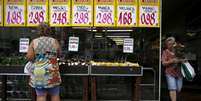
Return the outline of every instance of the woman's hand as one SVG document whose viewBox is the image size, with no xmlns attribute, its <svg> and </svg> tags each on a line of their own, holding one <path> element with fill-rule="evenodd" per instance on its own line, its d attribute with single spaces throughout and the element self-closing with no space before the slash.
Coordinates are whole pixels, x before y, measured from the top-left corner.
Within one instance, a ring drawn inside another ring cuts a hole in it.
<svg viewBox="0 0 201 101">
<path fill-rule="evenodd" d="M 172 62 L 175 63 L 183 63 L 187 61 L 187 59 L 181 59 L 176 58 L 172 59 Z"/>
</svg>

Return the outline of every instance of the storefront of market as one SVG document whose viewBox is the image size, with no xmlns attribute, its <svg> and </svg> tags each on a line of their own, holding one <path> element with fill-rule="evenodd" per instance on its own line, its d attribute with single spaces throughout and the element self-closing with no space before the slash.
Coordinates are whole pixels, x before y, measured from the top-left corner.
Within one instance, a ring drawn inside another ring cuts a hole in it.
<svg viewBox="0 0 201 101">
<path fill-rule="evenodd" d="M 86 101 L 90 100 L 94 101 L 99 100 L 131 100 L 135 101 L 144 100 L 159 100 L 159 73 L 160 71 L 159 66 L 160 32 L 160 1 L 156 0 L 0 0 L 0 62 L 1 100 L 6 101 L 4 100 L 14 101 L 18 100 L 23 101 L 34 99 L 34 94 L 28 84 L 28 75 L 24 74 L 23 67 L 27 61 L 25 59 L 27 48 L 31 40 L 37 37 L 37 25 L 41 22 L 48 22 L 52 29 L 52 36 L 60 41 L 62 49 L 62 54 L 59 59 L 61 75 L 62 75 L 61 96 L 62 100 L 81 100 Z"/>
</svg>

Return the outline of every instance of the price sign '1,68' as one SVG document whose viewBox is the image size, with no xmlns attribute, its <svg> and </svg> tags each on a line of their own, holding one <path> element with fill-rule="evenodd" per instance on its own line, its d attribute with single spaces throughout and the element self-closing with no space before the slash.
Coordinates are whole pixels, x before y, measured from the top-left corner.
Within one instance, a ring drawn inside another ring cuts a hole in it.
<svg viewBox="0 0 201 101">
<path fill-rule="evenodd" d="M 45 12 L 43 11 L 38 11 L 40 12 L 36 11 L 36 12 L 31 11 L 28 16 L 29 16 L 29 23 L 32 24 L 37 24 L 43 22 L 44 22 L 45 18 L 45 16 L 44 18 Z"/>
<path fill-rule="evenodd" d="M 120 24 L 126 24 L 130 25 L 132 22 L 132 13 L 130 12 L 120 12 L 118 20 L 119 25 Z"/>
<path fill-rule="evenodd" d="M 96 17 L 98 25 L 99 24 L 113 24 L 112 13 L 110 12 L 102 12 L 104 13 L 99 12 Z"/>
<path fill-rule="evenodd" d="M 150 25 L 155 25 L 156 23 L 156 14 L 154 13 L 142 13 L 141 16 L 141 21 L 140 19 L 141 24 Z"/>
<path fill-rule="evenodd" d="M 23 19 L 23 15 L 21 11 L 8 11 L 7 14 L 7 24 L 24 24 Z"/>
</svg>

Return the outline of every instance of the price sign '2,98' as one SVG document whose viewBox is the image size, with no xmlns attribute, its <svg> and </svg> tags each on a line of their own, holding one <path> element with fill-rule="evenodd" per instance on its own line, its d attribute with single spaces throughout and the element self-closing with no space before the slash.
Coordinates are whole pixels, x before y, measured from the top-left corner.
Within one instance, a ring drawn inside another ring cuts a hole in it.
<svg viewBox="0 0 201 101">
<path fill-rule="evenodd" d="M 33 6 L 29 6 L 28 9 L 29 13 L 28 11 L 28 24 L 34 25 L 38 24 L 42 22 L 45 22 L 46 14 L 46 7 L 45 6 L 35 5 L 31 5 Z"/>
<path fill-rule="evenodd" d="M 47 17 L 48 19 L 48 0 L 27 0 L 27 26 L 36 26 L 40 23 L 42 22 L 46 22 L 48 21 Z"/>
</svg>

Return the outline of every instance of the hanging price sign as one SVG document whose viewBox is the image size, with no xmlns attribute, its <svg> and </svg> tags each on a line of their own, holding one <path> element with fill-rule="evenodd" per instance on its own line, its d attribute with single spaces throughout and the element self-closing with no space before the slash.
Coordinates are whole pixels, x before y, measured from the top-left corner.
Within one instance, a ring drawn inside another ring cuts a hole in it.
<svg viewBox="0 0 201 101">
<path fill-rule="evenodd" d="M 28 9 L 27 14 L 27 18 L 28 16 L 27 21 L 28 19 L 27 23 L 27 26 L 36 26 L 40 23 L 43 22 L 47 22 L 48 20 L 47 16 L 48 14 L 48 0 L 28 0 L 27 7 L 27 11 Z"/>
<path fill-rule="evenodd" d="M 159 6 L 160 8 L 159 4 L 159 0 L 140 0 L 139 9 L 139 26 L 142 27 L 157 27 L 161 26 L 158 24 L 160 24 L 159 20 L 160 22 L 159 11 Z"/>
<path fill-rule="evenodd" d="M 137 17 L 137 1 L 135 0 L 117 0 L 117 26 L 120 27 L 133 27 L 137 25 L 137 19 L 136 21 Z"/>
<path fill-rule="evenodd" d="M 50 26 L 69 26 L 70 24 L 70 0 L 50 0 L 49 3 L 49 11 L 50 11 L 49 13 L 49 17 L 50 21 L 49 20 Z"/>
<path fill-rule="evenodd" d="M 3 0 L 0 0 L 0 26 L 3 26 Z"/>
<path fill-rule="evenodd" d="M 93 19 L 92 15 L 93 17 L 92 13 L 93 15 L 93 0 L 73 0 L 72 5 L 72 26 L 91 26 L 93 25 L 92 21 Z"/>
<path fill-rule="evenodd" d="M 94 19 L 94 26 L 114 26 L 115 24 L 115 19 L 114 21 L 115 17 L 115 8 L 114 10 L 115 6 L 115 0 L 95 0 L 94 4 L 95 3 Z"/>
<path fill-rule="evenodd" d="M 4 21 L 5 22 L 4 25 L 7 26 L 25 26 L 25 10 L 26 0 L 5 0 L 4 2 L 5 6 L 5 10 L 4 8 L 5 13 L 3 14 L 5 14 Z"/>
</svg>

